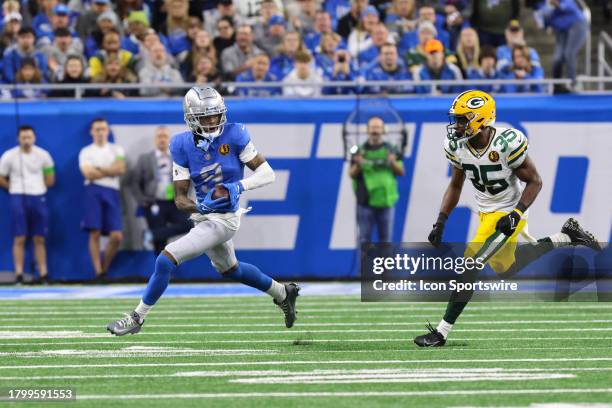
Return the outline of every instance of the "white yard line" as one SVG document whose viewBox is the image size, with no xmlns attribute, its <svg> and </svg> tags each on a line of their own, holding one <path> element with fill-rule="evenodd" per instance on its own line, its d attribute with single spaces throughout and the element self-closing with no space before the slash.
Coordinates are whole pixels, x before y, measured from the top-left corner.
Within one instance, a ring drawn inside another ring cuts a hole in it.
<svg viewBox="0 0 612 408">
<path fill-rule="evenodd" d="M 414 369 L 393 369 L 389 368 L 379 369 L 338 369 L 303 371 L 273 370 L 250 370 L 246 371 L 240 370 L 216 371 L 186 371 L 164 374 L 150 374 L 146 373 L 130 374 L 95 374 L 61 375 L 13 376 L 0 376 L 1 381 L 59 380 L 119 379 L 124 378 L 162 378 L 185 377 L 243 377 L 252 376 L 256 377 L 308 375 L 312 376 L 324 374 L 330 375 L 364 373 L 370 375 L 386 375 L 391 376 L 409 374 L 415 374 L 439 377 L 441 372 L 447 377 L 454 374 L 461 375 L 468 370 L 475 375 L 480 375 L 484 373 L 512 373 L 585 372 L 612 371 L 612 367 L 556 368 L 485 368 L 455 369 L 446 367 L 440 368 Z"/>
<path fill-rule="evenodd" d="M 67 368 L 95 368 L 140 367 L 187 367 L 208 366 L 213 367 L 234 366 L 273 365 L 277 366 L 290 365 L 331 365 L 362 364 L 366 365 L 375 364 L 398 364 L 453 363 L 491 363 L 506 362 L 510 363 L 521 362 L 573 362 L 596 361 L 612 361 L 612 357 L 584 357 L 580 358 L 512 358 L 490 359 L 433 359 L 425 360 L 421 359 L 413 360 L 315 360 L 257 361 L 195 362 L 171 363 L 119 363 L 97 364 L 50 364 L 0 366 L 0 370 L 29 369 L 37 369 L 48 368 L 52 369 Z"/>
<path fill-rule="evenodd" d="M 354 392 L 280 392 L 222 393 L 185 393 L 163 394 L 142 394 L 78 395 L 76 400 L 142 400 L 165 399 L 194 399 L 217 398 L 297 398 L 320 397 L 399 397 L 422 396 L 439 396 L 443 397 L 454 396 L 497 395 L 522 395 L 571 394 L 588 394 L 601 393 L 608 394 L 612 393 L 612 388 L 565 388 L 559 389 L 541 388 L 539 389 L 521 389 L 513 390 L 505 389 L 483 390 L 451 390 L 429 391 L 386 391 Z"/>
</svg>

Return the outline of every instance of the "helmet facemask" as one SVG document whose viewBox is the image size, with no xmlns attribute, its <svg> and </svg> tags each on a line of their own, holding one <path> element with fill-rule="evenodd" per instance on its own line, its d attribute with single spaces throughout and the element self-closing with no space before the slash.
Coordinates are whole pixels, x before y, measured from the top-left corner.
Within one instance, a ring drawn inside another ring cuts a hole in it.
<svg viewBox="0 0 612 408">
<path fill-rule="evenodd" d="M 227 122 L 226 113 L 226 109 L 224 108 L 219 111 L 212 113 L 186 113 L 184 119 L 194 136 L 194 139 L 197 147 L 205 151 L 207 151 L 210 145 L 213 143 L 214 139 L 222 133 L 224 126 Z M 209 121 L 206 119 L 215 117 L 217 121 Z"/>
<path fill-rule="evenodd" d="M 458 141 L 471 139 L 479 133 L 482 127 L 477 125 L 476 122 L 480 115 L 476 113 L 468 112 L 467 113 L 460 115 L 449 113 L 449 125 L 447 125 L 447 135 L 450 140 Z"/>
</svg>

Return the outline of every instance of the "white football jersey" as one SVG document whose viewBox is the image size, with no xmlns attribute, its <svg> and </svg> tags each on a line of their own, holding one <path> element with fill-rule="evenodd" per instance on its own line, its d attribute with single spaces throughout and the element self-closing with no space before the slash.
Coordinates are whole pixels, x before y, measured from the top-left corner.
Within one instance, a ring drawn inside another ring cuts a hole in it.
<svg viewBox="0 0 612 408">
<path fill-rule="evenodd" d="M 494 132 L 487 147 L 479 153 L 466 141 L 457 142 L 446 138 L 444 148 L 446 157 L 452 165 L 464 171 L 467 177 L 474 185 L 476 201 L 480 212 L 486 213 L 499 211 L 508 212 L 513 210 L 521 197 L 523 186 L 513 170 L 522 164 L 527 156 L 528 140 L 521 131 L 511 128 L 493 127 Z"/>
</svg>

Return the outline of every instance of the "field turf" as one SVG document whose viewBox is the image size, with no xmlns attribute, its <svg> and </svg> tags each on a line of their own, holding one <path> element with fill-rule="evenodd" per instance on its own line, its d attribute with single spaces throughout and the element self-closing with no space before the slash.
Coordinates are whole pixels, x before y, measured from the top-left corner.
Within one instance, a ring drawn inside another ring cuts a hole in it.
<svg viewBox="0 0 612 408">
<path fill-rule="evenodd" d="M 133 308 L 138 299 L 0 300 L 0 388 L 65 388 L 75 389 L 78 401 L 47 404 L 0 401 L 0 406 L 89 407 L 306 407 L 356 407 L 527 406 L 531 404 L 590 403 L 612 403 L 612 303 L 474 303 L 469 305 L 444 349 L 417 349 L 411 338 L 423 332 L 427 319 L 436 325 L 444 309 L 444 304 L 361 303 L 355 296 L 304 296 L 298 300 L 298 320 L 294 328 L 285 330 L 280 313 L 266 296 L 163 298 L 150 313 L 140 334 L 116 338 L 105 332 L 105 324 Z"/>
</svg>

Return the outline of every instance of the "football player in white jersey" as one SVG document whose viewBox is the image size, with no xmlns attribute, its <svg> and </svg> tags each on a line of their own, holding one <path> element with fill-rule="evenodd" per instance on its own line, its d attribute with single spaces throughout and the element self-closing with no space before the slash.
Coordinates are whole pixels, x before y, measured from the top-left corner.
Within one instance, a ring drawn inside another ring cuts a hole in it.
<svg viewBox="0 0 612 408">
<path fill-rule="evenodd" d="M 488 263 L 496 273 L 511 276 L 531 262 L 552 249 L 567 245 L 584 245 L 600 251 L 600 245 L 590 233 L 582 229 L 576 220 L 571 218 L 565 222 L 560 232 L 539 240 L 535 243 L 517 246 L 518 236 L 527 224 L 526 211 L 536 198 L 542 186 L 542 181 L 533 162 L 527 153 L 529 141 L 518 129 L 495 127 L 496 111 L 494 99 L 487 93 L 477 90 L 469 90 L 456 97 L 449 111 L 450 123 L 443 153 L 452 165 L 451 180 L 443 198 L 438 218 L 427 239 L 435 246 L 440 245 L 446 221 L 450 212 L 457 206 L 466 176 L 470 180 L 475 190 L 476 201 L 478 206 L 480 223 L 475 236 L 466 249 L 465 257 L 482 258 L 483 263 Z M 413 342 L 422 347 L 443 346 L 455 322 L 472 296 L 472 292 L 452 292 L 444 317 L 435 329 L 428 324 L 429 333 L 416 337 Z M 479 270 L 471 270 L 460 276 L 461 280 L 474 280 Z"/>
</svg>

